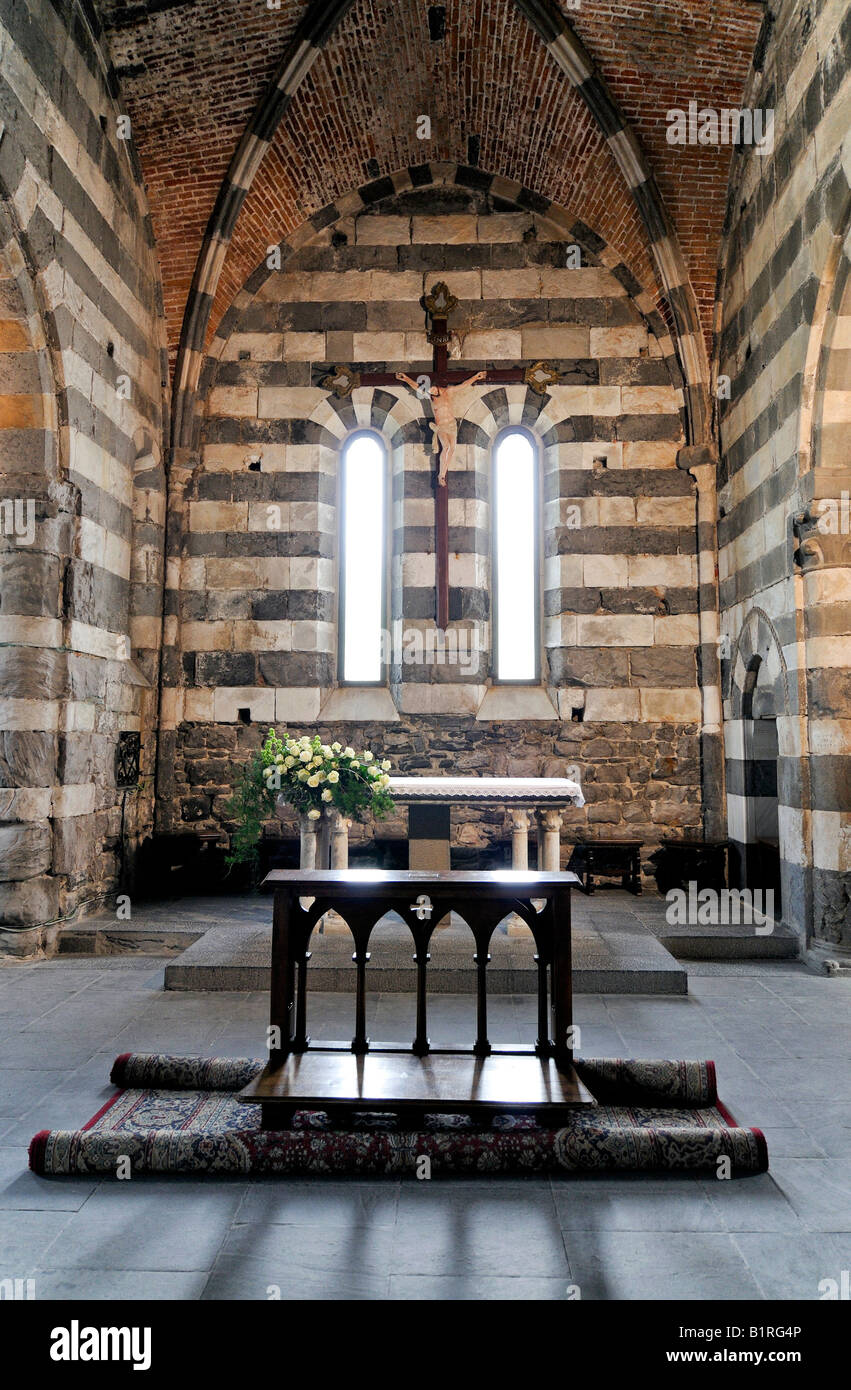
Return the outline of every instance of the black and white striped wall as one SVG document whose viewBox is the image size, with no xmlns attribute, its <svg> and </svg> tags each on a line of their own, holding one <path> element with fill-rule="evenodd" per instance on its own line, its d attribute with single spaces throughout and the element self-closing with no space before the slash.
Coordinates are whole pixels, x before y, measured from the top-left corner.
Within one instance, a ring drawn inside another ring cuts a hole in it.
<svg viewBox="0 0 851 1390">
<path fill-rule="evenodd" d="M 200 457 L 187 488 L 183 556 L 173 575 L 180 592 L 180 623 L 173 628 L 175 685 L 164 708 L 175 750 L 171 824 L 206 805 L 211 827 L 220 815 L 224 790 L 216 781 L 216 758 L 182 753 L 199 745 L 199 727 L 235 722 L 248 710 L 252 723 L 384 722 L 401 757 L 420 753 L 426 765 L 439 766 L 442 719 L 475 732 L 457 761 L 483 772 L 504 757 L 507 737 L 534 767 L 569 763 L 574 738 L 599 743 L 600 767 L 588 756 L 590 818 L 641 829 L 650 843 L 666 830 L 702 823 L 699 741 L 703 712 L 697 657 L 699 640 L 696 491 L 693 479 L 676 464 L 685 439 L 683 389 L 672 345 L 652 301 L 604 243 L 553 207 L 538 211 L 511 203 L 521 190 L 485 176 L 476 190 L 439 169 L 429 181 L 407 175 L 394 195 L 316 230 L 279 273 L 258 273 L 227 317 L 209 364 Z M 317 385 L 329 364 L 343 360 L 366 370 L 430 370 L 422 296 L 439 278 L 456 294 L 454 364 L 467 370 L 552 360 L 563 376 L 543 399 L 521 384 L 474 389 L 459 401 L 459 449 L 450 484 L 450 627 L 475 629 L 482 651 L 477 667 L 402 665 L 382 693 L 337 688 L 337 475 L 342 444 L 354 428 L 374 428 L 386 440 L 392 475 L 392 612 L 405 628 L 433 629 L 435 563 L 431 467 L 423 407 L 407 388 L 359 388 L 342 402 Z M 491 684 L 491 453 L 500 430 L 522 424 L 538 443 L 542 471 L 544 679 L 536 690 L 500 692 Z M 566 248 L 582 239 L 582 267 L 569 269 Z M 523 747 L 530 724 L 543 736 L 537 748 Z"/>
<path fill-rule="evenodd" d="M 786 2 L 779 7 L 763 67 L 746 96 L 749 105 L 775 109 L 774 151 L 769 156 L 742 151 L 730 195 L 730 232 L 723 254 L 718 371 L 731 379 L 730 401 L 721 400 L 719 562 L 722 638 L 726 678 L 725 720 L 730 834 L 743 865 L 754 856 L 766 758 L 747 754 L 754 723 L 741 714 L 748 680 L 758 675 L 755 698 L 777 721 L 777 782 L 779 861 L 784 920 L 797 929 L 812 961 L 851 964 L 851 725 L 848 712 L 851 693 L 851 538 L 841 499 L 849 487 L 848 425 L 851 420 L 851 356 L 848 352 L 848 238 L 851 215 L 851 13 L 833 0 L 820 0 L 805 8 Z M 838 524 L 829 530 L 831 505 Z"/>
<path fill-rule="evenodd" d="M 0 249 L 3 302 L 0 329 L 3 370 L 0 459 L 0 499 L 34 503 L 37 528 L 30 542 L 4 532 L 0 545 L 0 948 L 23 954 L 50 945 L 64 921 L 104 901 L 117 888 L 122 864 L 153 817 L 152 781 L 127 796 L 116 788 L 115 753 L 119 731 L 141 733 L 148 777 L 154 766 L 165 491 L 162 458 L 164 363 L 159 278 L 142 185 L 129 143 L 120 137 L 117 93 L 92 12 L 81 4 L 29 0 L 4 9 L 0 21 Z"/>
</svg>

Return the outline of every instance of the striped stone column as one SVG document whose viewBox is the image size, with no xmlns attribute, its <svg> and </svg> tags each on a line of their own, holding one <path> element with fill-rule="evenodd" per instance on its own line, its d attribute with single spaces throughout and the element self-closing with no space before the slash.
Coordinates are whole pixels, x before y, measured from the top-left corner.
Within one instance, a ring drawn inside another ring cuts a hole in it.
<svg viewBox="0 0 851 1390">
<path fill-rule="evenodd" d="M 847 483 L 847 470 L 817 469 L 809 475 L 815 495 L 804 513 L 794 520 L 799 543 L 794 557 L 803 577 L 808 724 L 812 899 L 812 921 L 806 958 L 819 967 L 833 961 L 842 969 L 851 969 L 851 816 L 848 803 L 851 784 L 851 727 L 848 664 L 851 587 L 848 521 L 842 527 L 843 485 L 846 512 L 851 511 Z"/>
<path fill-rule="evenodd" d="M 717 455 L 713 447 L 698 446 L 680 449 L 677 459 L 678 467 L 688 471 L 696 482 L 696 521 L 698 548 L 698 606 L 699 622 L 698 677 L 701 695 L 701 758 L 705 838 L 722 838 L 725 832 L 724 758 L 721 722 L 722 717 L 719 636 L 719 600 L 717 570 Z"/>
<path fill-rule="evenodd" d="M 173 450 L 169 472 L 165 525 L 165 547 L 159 736 L 157 751 L 157 793 L 156 812 L 157 830 L 173 830 L 178 822 L 174 794 L 178 728 L 183 718 L 183 687 L 180 642 L 180 610 L 182 583 L 182 550 L 186 524 L 186 494 L 198 458 L 190 450 Z"/>
</svg>

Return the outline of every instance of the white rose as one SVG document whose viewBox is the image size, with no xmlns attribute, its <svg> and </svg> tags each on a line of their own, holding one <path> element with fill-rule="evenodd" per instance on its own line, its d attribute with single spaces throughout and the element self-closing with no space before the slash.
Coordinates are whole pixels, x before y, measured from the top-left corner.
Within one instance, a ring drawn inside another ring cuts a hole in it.
<svg viewBox="0 0 851 1390">
<path fill-rule="evenodd" d="M 339 754 L 342 750 L 342 745 L 338 742 L 334 742 L 331 746 L 332 752 L 335 754 Z"/>
<path fill-rule="evenodd" d="M 333 794 L 330 789 L 327 788 L 322 791 L 321 795 L 321 799 L 325 802 L 331 802 L 333 799 Z"/>
<path fill-rule="evenodd" d="M 329 783 L 334 783 L 334 784 L 339 782 L 339 771 L 333 770 L 328 773 L 328 779 Z"/>
<path fill-rule="evenodd" d="M 313 789 L 319 785 L 319 779 L 318 775 L 314 774 L 307 778 L 307 785 Z"/>
<path fill-rule="evenodd" d="M 307 780 L 309 775 L 306 769 L 300 769 L 297 774 L 297 777 L 300 782 L 303 782 Z"/>
<path fill-rule="evenodd" d="M 299 755 L 300 761 L 307 763 L 311 761 L 312 757 L 311 753 L 309 749 L 302 749 Z"/>
<path fill-rule="evenodd" d="M 354 770 L 360 769 L 360 763 L 356 760 L 351 760 L 350 767 Z"/>
<path fill-rule="evenodd" d="M 374 757 L 373 753 L 367 749 L 363 754 L 363 760 L 365 763 L 369 763 L 373 761 Z"/>
<path fill-rule="evenodd" d="M 319 819 L 321 815 L 321 810 L 313 808 L 308 811 L 308 819 L 314 820 Z"/>
<path fill-rule="evenodd" d="M 384 772 L 389 772 L 391 768 L 391 762 L 388 758 L 382 761 L 381 766 Z"/>
<path fill-rule="evenodd" d="M 344 755 L 348 758 L 354 758 L 354 749 L 348 745 L 344 751 Z"/>
<path fill-rule="evenodd" d="M 294 766 L 296 759 L 290 755 L 284 761 L 284 766 L 286 769 L 290 769 Z"/>
</svg>

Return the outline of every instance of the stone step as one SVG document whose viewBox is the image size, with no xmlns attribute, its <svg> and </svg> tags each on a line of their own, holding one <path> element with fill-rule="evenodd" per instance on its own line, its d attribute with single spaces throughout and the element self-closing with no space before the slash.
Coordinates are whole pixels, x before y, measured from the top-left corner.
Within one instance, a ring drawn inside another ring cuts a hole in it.
<svg viewBox="0 0 851 1390">
<path fill-rule="evenodd" d="M 667 923 L 665 900 L 651 893 L 636 897 L 617 889 L 602 889 L 589 898 L 577 891 L 573 896 L 575 989 L 579 992 L 682 993 L 687 989 L 684 961 L 712 962 L 797 959 L 799 944 L 796 934 L 780 924 L 772 933 L 758 935 L 748 926 L 680 926 Z M 167 959 L 167 989 L 267 989 L 271 900 L 264 895 L 231 895 L 134 904 L 132 921 L 117 921 L 114 913 L 102 911 L 88 919 L 69 925 L 59 937 L 58 952 L 67 958 L 116 957 L 135 953 Z M 433 944 L 430 980 L 433 991 L 473 991 L 471 938 L 461 926 L 440 931 Z M 535 992 L 536 982 L 529 937 L 496 935 L 489 974 L 494 992 Z M 410 938 L 400 929 L 394 946 L 383 927 L 374 938 L 371 969 L 377 991 L 412 990 L 415 981 Z M 351 943 L 346 934 L 314 938 L 313 987 L 342 992 L 351 989 Z"/>
<path fill-rule="evenodd" d="M 631 927 L 609 929 L 605 935 L 586 925 L 576 928 L 573 946 L 573 980 L 576 993 L 622 993 L 687 994 L 687 973 L 650 931 L 634 922 Z M 166 990 L 269 990 L 272 925 L 266 923 L 248 926 L 215 926 L 164 969 Z M 368 990 L 378 993 L 407 993 L 416 990 L 416 969 L 412 960 L 413 943 L 407 928 L 386 918 L 376 929 L 370 944 L 371 956 L 367 971 Z M 436 993 L 475 993 L 476 983 L 472 936 L 463 925 L 454 923 L 433 936 L 428 977 L 429 991 Z M 535 994 L 538 986 L 531 932 L 493 935 L 487 987 L 495 994 Z M 312 937 L 312 956 L 308 969 L 309 989 L 353 994 L 355 979 L 351 938 L 347 933 Z"/>
<path fill-rule="evenodd" d="M 799 957 L 800 939 L 795 931 L 778 923 L 772 932 L 757 934 L 753 926 L 728 924 L 704 926 L 674 926 L 657 929 L 658 940 L 679 960 L 708 960 L 712 961 L 733 960 L 789 959 Z"/>
<path fill-rule="evenodd" d="M 111 913 L 106 919 L 102 915 L 68 925 L 59 936 L 57 950 L 58 955 L 96 956 L 100 957 L 139 954 L 164 957 L 179 956 L 190 945 L 201 938 L 209 928 L 205 926 L 188 926 L 182 923 L 149 922 L 142 917 L 139 921 L 118 922 Z"/>
</svg>

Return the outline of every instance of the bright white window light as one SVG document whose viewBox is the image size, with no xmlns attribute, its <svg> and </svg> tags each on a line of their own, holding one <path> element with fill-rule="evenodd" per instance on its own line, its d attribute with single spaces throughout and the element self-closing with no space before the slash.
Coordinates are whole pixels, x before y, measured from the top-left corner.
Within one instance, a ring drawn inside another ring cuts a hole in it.
<svg viewBox="0 0 851 1390">
<path fill-rule="evenodd" d="M 522 431 L 504 434 L 497 446 L 494 471 L 496 602 L 496 679 L 502 681 L 535 681 L 537 677 L 537 624 L 536 601 L 537 542 L 536 459 L 532 443 Z"/>
<path fill-rule="evenodd" d="M 385 560 L 385 457 L 382 445 L 373 434 L 357 434 L 350 439 L 343 452 L 342 515 L 343 519 L 342 652 L 342 677 L 345 682 L 374 683 L 382 679 L 381 629 L 383 624 Z"/>
</svg>

